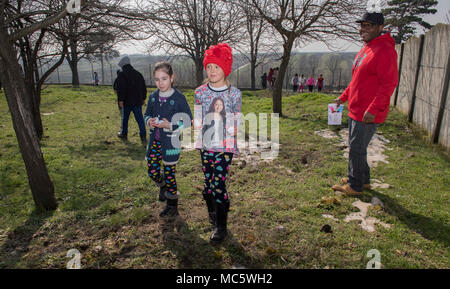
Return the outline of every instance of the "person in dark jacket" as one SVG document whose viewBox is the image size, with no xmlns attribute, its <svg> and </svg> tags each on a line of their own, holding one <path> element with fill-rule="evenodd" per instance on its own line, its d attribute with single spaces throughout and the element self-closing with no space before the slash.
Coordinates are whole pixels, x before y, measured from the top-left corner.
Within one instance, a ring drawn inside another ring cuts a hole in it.
<svg viewBox="0 0 450 289">
<path fill-rule="evenodd" d="M 132 111 L 138 124 L 140 132 L 140 138 L 143 143 L 147 143 L 146 135 L 146 131 L 144 119 L 142 113 L 142 106 L 145 102 L 147 91 L 145 81 L 141 73 L 136 70 L 131 66 L 129 57 L 122 58 L 118 64 L 122 68 L 122 72 L 118 74 L 116 86 L 119 103 L 119 107 L 123 109 L 121 130 L 118 134 L 118 138 L 127 139 L 128 129 L 128 122 L 130 114 Z"/>
<path fill-rule="evenodd" d="M 116 71 L 117 75 L 116 79 L 114 81 L 113 85 L 113 89 L 117 96 L 118 94 L 118 77 L 121 71 L 120 69 Z M 120 108 L 119 101 L 119 99 L 117 99 L 117 104 L 120 111 L 122 111 L 122 108 Z"/>
<path fill-rule="evenodd" d="M 261 81 L 262 87 L 263 89 L 267 89 L 267 77 L 268 79 L 267 73 L 264 73 L 261 77 Z"/>
</svg>

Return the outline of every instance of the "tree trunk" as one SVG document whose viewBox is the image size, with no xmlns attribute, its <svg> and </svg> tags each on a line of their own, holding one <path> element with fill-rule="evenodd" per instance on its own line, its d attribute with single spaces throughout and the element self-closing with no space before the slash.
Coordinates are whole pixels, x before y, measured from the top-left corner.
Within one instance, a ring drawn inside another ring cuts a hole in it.
<svg viewBox="0 0 450 289">
<path fill-rule="evenodd" d="M 80 84 L 78 70 L 77 65 L 78 61 L 76 59 L 75 61 L 71 60 L 70 59 L 69 64 L 72 74 L 72 85 L 74 88 L 78 88 Z"/>
<path fill-rule="evenodd" d="M 197 86 L 199 86 L 203 83 L 204 79 L 203 74 L 204 67 L 203 64 L 203 59 L 200 58 L 195 60 L 196 72 L 196 78 Z"/>
<path fill-rule="evenodd" d="M 103 51 L 101 51 L 100 59 L 101 61 L 102 78 L 102 85 L 106 84 L 105 83 L 104 74 L 104 62 L 103 55 Z"/>
<path fill-rule="evenodd" d="M 281 118 L 282 116 L 282 95 L 283 83 L 284 79 L 289 63 L 292 49 L 295 38 L 291 39 L 287 39 L 285 44 L 283 46 L 283 53 L 282 60 L 276 81 L 275 82 L 275 88 L 273 92 L 273 112 L 278 113 Z"/>
<path fill-rule="evenodd" d="M 43 126 L 40 111 L 40 92 L 36 91 L 35 85 L 34 84 L 30 91 L 30 95 L 32 99 L 32 106 L 31 111 L 33 116 L 33 120 L 34 126 L 35 127 L 38 139 L 41 140 L 43 135 Z"/>
<path fill-rule="evenodd" d="M 67 59 L 72 73 L 72 86 L 77 89 L 80 85 L 78 70 L 78 61 L 77 44 L 76 40 L 70 39 L 70 48 L 71 48 Z"/>
<path fill-rule="evenodd" d="M 31 96 L 25 86 L 25 82 L 20 72 L 20 68 L 15 56 L 13 48 L 9 46 L 9 42 L 5 41 L 0 44 L 0 74 L 1 80 L 4 85 L 5 92 L 12 119 L 13 126 L 15 131 L 20 149 L 25 165 L 31 190 L 36 207 L 40 209 L 53 210 L 57 208 L 57 203 L 55 197 L 53 184 L 50 179 L 45 163 L 33 122 L 33 116 L 31 110 Z"/>
<path fill-rule="evenodd" d="M 256 90 L 256 65 L 255 61 L 252 60 L 250 64 L 251 66 L 251 88 L 252 90 Z"/>
<path fill-rule="evenodd" d="M 32 55 L 25 50 L 25 46 L 21 46 L 21 57 L 23 65 L 25 87 L 29 93 L 26 95 L 30 97 L 30 112 L 32 113 L 33 121 L 33 125 L 37 134 L 38 139 L 41 140 L 43 135 L 43 127 L 40 112 L 40 94 L 36 93 L 35 79 L 39 79 L 39 74 L 36 75 L 37 68 L 35 59 L 32 59 Z"/>
</svg>

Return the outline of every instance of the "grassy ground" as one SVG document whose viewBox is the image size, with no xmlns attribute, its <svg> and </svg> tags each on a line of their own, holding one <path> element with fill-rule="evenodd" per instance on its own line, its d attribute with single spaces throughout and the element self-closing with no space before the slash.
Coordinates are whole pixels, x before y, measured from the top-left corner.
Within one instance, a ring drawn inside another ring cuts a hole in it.
<svg viewBox="0 0 450 289">
<path fill-rule="evenodd" d="M 53 213 L 36 212 L 4 95 L 0 99 L 0 268 L 65 268 L 68 261 L 67 251 L 74 248 L 81 251 L 81 268 L 231 268 L 236 265 L 251 268 L 365 268 L 369 259 L 366 255 L 370 249 L 379 249 L 383 268 L 450 268 L 450 215 L 450 165 L 448 156 L 437 147 L 426 145 L 418 135 L 416 128 L 406 122 L 406 117 L 394 110 L 379 131 L 391 142 L 387 152 L 389 164 L 381 164 L 371 172 L 373 177 L 393 186 L 389 189 L 368 190 L 360 199 L 367 202 L 375 195 L 385 203 L 385 210 L 371 210 L 368 214 L 394 226 L 388 230 L 379 225 L 374 233 L 365 232 L 357 223 L 344 223 L 345 216 L 358 210 L 351 205 L 358 198 L 345 198 L 340 205 L 318 206 L 323 196 L 335 196 L 330 187 L 346 174 L 347 163 L 336 140 L 329 140 L 316 135 L 314 131 L 327 128 L 326 104 L 333 100 L 333 96 L 310 94 L 283 97 L 284 118 L 280 121 L 280 155 L 271 163 L 239 165 L 239 161 L 234 161 L 228 186 L 232 208 L 229 219 L 229 238 L 220 246 L 211 246 L 208 241 L 211 231 L 201 193 L 202 177 L 198 151 L 184 152 L 176 170 L 180 193 L 180 217 L 175 220 L 162 220 L 158 215 L 163 207 L 157 200 L 157 189 L 148 178 L 144 159 L 145 147 L 140 144 L 137 125 L 131 119 L 129 141 L 124 143 L 115 136 L 119 128 L 119 115 L 113 92 L 104 88 L 83 87 L 79 90 L 52 86 L 43 91 L 42 113 L 55 113 L 42 116 L 45 130 L 42 148 L 50 175 L 55 185 L 59 208 Z M 244 92 L 243 112 L 271 112 L 271 99 L 263 92 Z M 327 223 L 332 227 L 332 233 L 320 232 L 321 227 Z M 322 218 L 323 213 L 334 215 L 339 221 Z M 188 101 L 193 104 L 193 91 L 187 91 Z"/>
</svg>

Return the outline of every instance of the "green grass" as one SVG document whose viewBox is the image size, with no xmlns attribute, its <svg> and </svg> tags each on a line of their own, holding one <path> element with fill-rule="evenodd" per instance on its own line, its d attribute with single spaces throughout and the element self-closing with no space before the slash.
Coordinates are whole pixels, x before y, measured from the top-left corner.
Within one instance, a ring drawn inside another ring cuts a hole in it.
<svg viewBox="0 0 450 289">
<path fill-rule="evenodd" d="M 228 184 L 232 210 L 229 216 L 229 238 L 220 246 L 209 245 L 211 231 L 201 193 L 202 177 L 198 151 L 183 152 L 177 168 L 177 181 L 181 192 L 179 216 L 175 221 L 160 219 L 158 215 L 164 206 L 157 201 L 157 189 L 148 178 L 144 158 L 146 147 L 140 144 L 137 125 L 132 118 L 129 124 L 129 142 L 123 142 L 116 137 L 121 121 L 112 90 L 84 86 L 77 90 L 66 87 L 51 86 L 43 91 L 41 112 L 54 114 L 42 116 L 46 134 L 41 144 L 49 173 L 54 183 L 59 207 L 55 212 L 36 212 L 4 94 L 0 96 L 0 268 L 66 268 L 67 251 L 74 248 L 80 250 L 82 268 L 230 268 L 239 264 L 249 268 L 365 268 L 369 259 L 365 256 L 370 249 L 380 250 L 383 268 L 449 268 L 450 221 L 450 167 L 448 155 L 438 147 L 425 144 L 418 129 L 407 122 L 406 117 L 394 110 L 378 131 L 391 141 L 387 152 L 389 164 L 382 163 L 372 170 L 372 177 L 392 185 L 391 189 L 368 190 L 360 199 L 367 202 L 375 195 L 386 204 L 383 211 L 370 211 L 371 215 L 394 226 L 388 230 L 378 226 L 375 233 L 366 232 L 356 223 L 344 223 L 345 215 L 358 210 L 351 205 L 358 198 L 345 198 L 340 205 L 324 207 L 317 206 L 323 196 L 335 196 L 330 187 L 346 174 L 347 163 L 336 140 L 329 140 L 315 135 L 314 131 L 328 128 L 326 106 L 335 97 L 318 94 L 289 95 L 283 98 L 283 116 L 280 120 L 280 151 L 278 159 L 270 163 L 239 165 L 239 159 L 234 159 Z M 266 92 L 243 92 L 243 112 L 270 113 L 272 101 Z M 319 231 L 324 224 L 330 224 L 334 233 L 329 234 Z M 323 212 L 335 216 L 339 222 L 323 218 Z M 184 92 L 193 104 L 193 90 Z"/>
</svg>

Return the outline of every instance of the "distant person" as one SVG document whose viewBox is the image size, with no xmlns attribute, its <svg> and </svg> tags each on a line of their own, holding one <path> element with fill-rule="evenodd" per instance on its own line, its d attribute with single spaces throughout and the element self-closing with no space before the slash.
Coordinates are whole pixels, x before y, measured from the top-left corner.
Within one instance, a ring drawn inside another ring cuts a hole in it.
<svg viewBox="0 0 450 289">
<path fill-rule="evenodd" d="M 264 90 L 267 89 L 267 73 L 264 73 L 261 77 L 261 81 L 262 87 Z"/>
<path fill-rule="evenodd" d="M 0 91 L 2 88 L 2 84 L 0 79 Z"/>
<path fill-rule="evenodd" d="M 280 68 L 276 67 L 273 72 L 272 83 L 273 81 L 273 86 L 275 86 L 277 78 L 278 78 L 279 70 L 279 69 Z"/>
<path fill-rule="evenodd" d="M 348 101 L 349 116 L 348 120 L 349 136 L 349 156 L 347 177 L 340 180 L 345 185 L 334 185 L 331 189 L 343 192 L 348 195 L 361 195 L 364 189 L 370 189 L 370 170 L 367 160 L 367 148 L 379 124 L 385 122 L 389 110 L 390 98 L 398 83 L 397 54 L 395 48 L 395 41 L 389 32 L 384 32 L 384 18 L 382 13 L 366 13 L 356 22 L 360 24 L 360 35 L 365 44 L 361 51 L 356 56 L 352 69 L 352 79 L 349 85 L 343 93 L 335 102 L 338 106 Z"/>
<path fill-rule="evenodd" d="M 160 217 L 172 217 L 178 215 L 178 201 L 179 193 L 175 177 L 176 165 L 179 161 L 180 155 L 181 144 L 176 148 L 174 139 L 180 136 L 182 128 L 186 128 L 190 129 L 192 117 L 190 108 L 185 96 L 178 90 L 172 87 L 174 80 L 174 75 L 172 67 L 168 62 L 160 62 L 155 65 L 153 73 L 155 83 L 158 89 L 150 95 L 145 114 L 145 119 L 150 131 L 149 144 L 148 142 L 146 157 L 148 165 L 148 175 L 160 189 L 159 196 L 159 200 L 163 202 L 166 201 L 166 206 L 160 214 Z M 183 112 L 188 118 L 186 123 L 182 121 L 176 121 L 173 116 Z"/>
<path fill-rule="evenodd" d="M 274 72 L 273 68 L 270 68 L 269 73 L 267 79 L 271 90 L 272 89 L 273 89 L 274 82 L 273 81 L 273 76 Z"/>
<path fill-rule="evenodd" d="M 299 87 L 300 80 L 298 74 L 296 73 L 292 80 L 293 92 L 297 92 L 297 91 Z"/>
<path fill-rule="evenodd" d="M 323 90 L 324 86 L 324 79 L 322 74 L 320 74 L 319 78 L 317 79 L 317 83 L 316 85 L 319 93 L 320 92 Z"/>
<path fill-rule="evenodd" d="M 94 82 L 95 86 L 98 86 L 99 82 L 99 80 L 97 72 L 94 72 Z"/>
<path fill-rule="evenodd" d="M 311 76 L 307 79 L 306 84 L 310 92 L 313 92 L 314 87 L 316 82 L 315 81 L 315 77 L 314 79 L 313 75 L 309 75 Z"/>
<path fill-rule="evenodd" d="M 299 92 L 302 92 L 303 93 L 306 86 L 306 79 L 303 73 L 300 78 L 300 81 Z"/>
<path fill-rule="evenodd" d="M 136 70 L 131 66 L 129 57 L 125 55 L 118 64 L 122 68 L 122 72 L 118 74 L 117 85 L 117 91 L 119 102 L 119 107 L 123 109 L 121 130 L 117 136 L 122 139 L 127 139 L 128 129 L 128 122 L 131 111 L 132 112 L 138 124 L 140 132 L 140 138 L 143 143 L 147 143 L 146 134 L 146 130 L 144 120 L 142 113 L 142 106 L 145 102 L 147 91 L 145 81 L 141 73 Z"/>
</svg>

